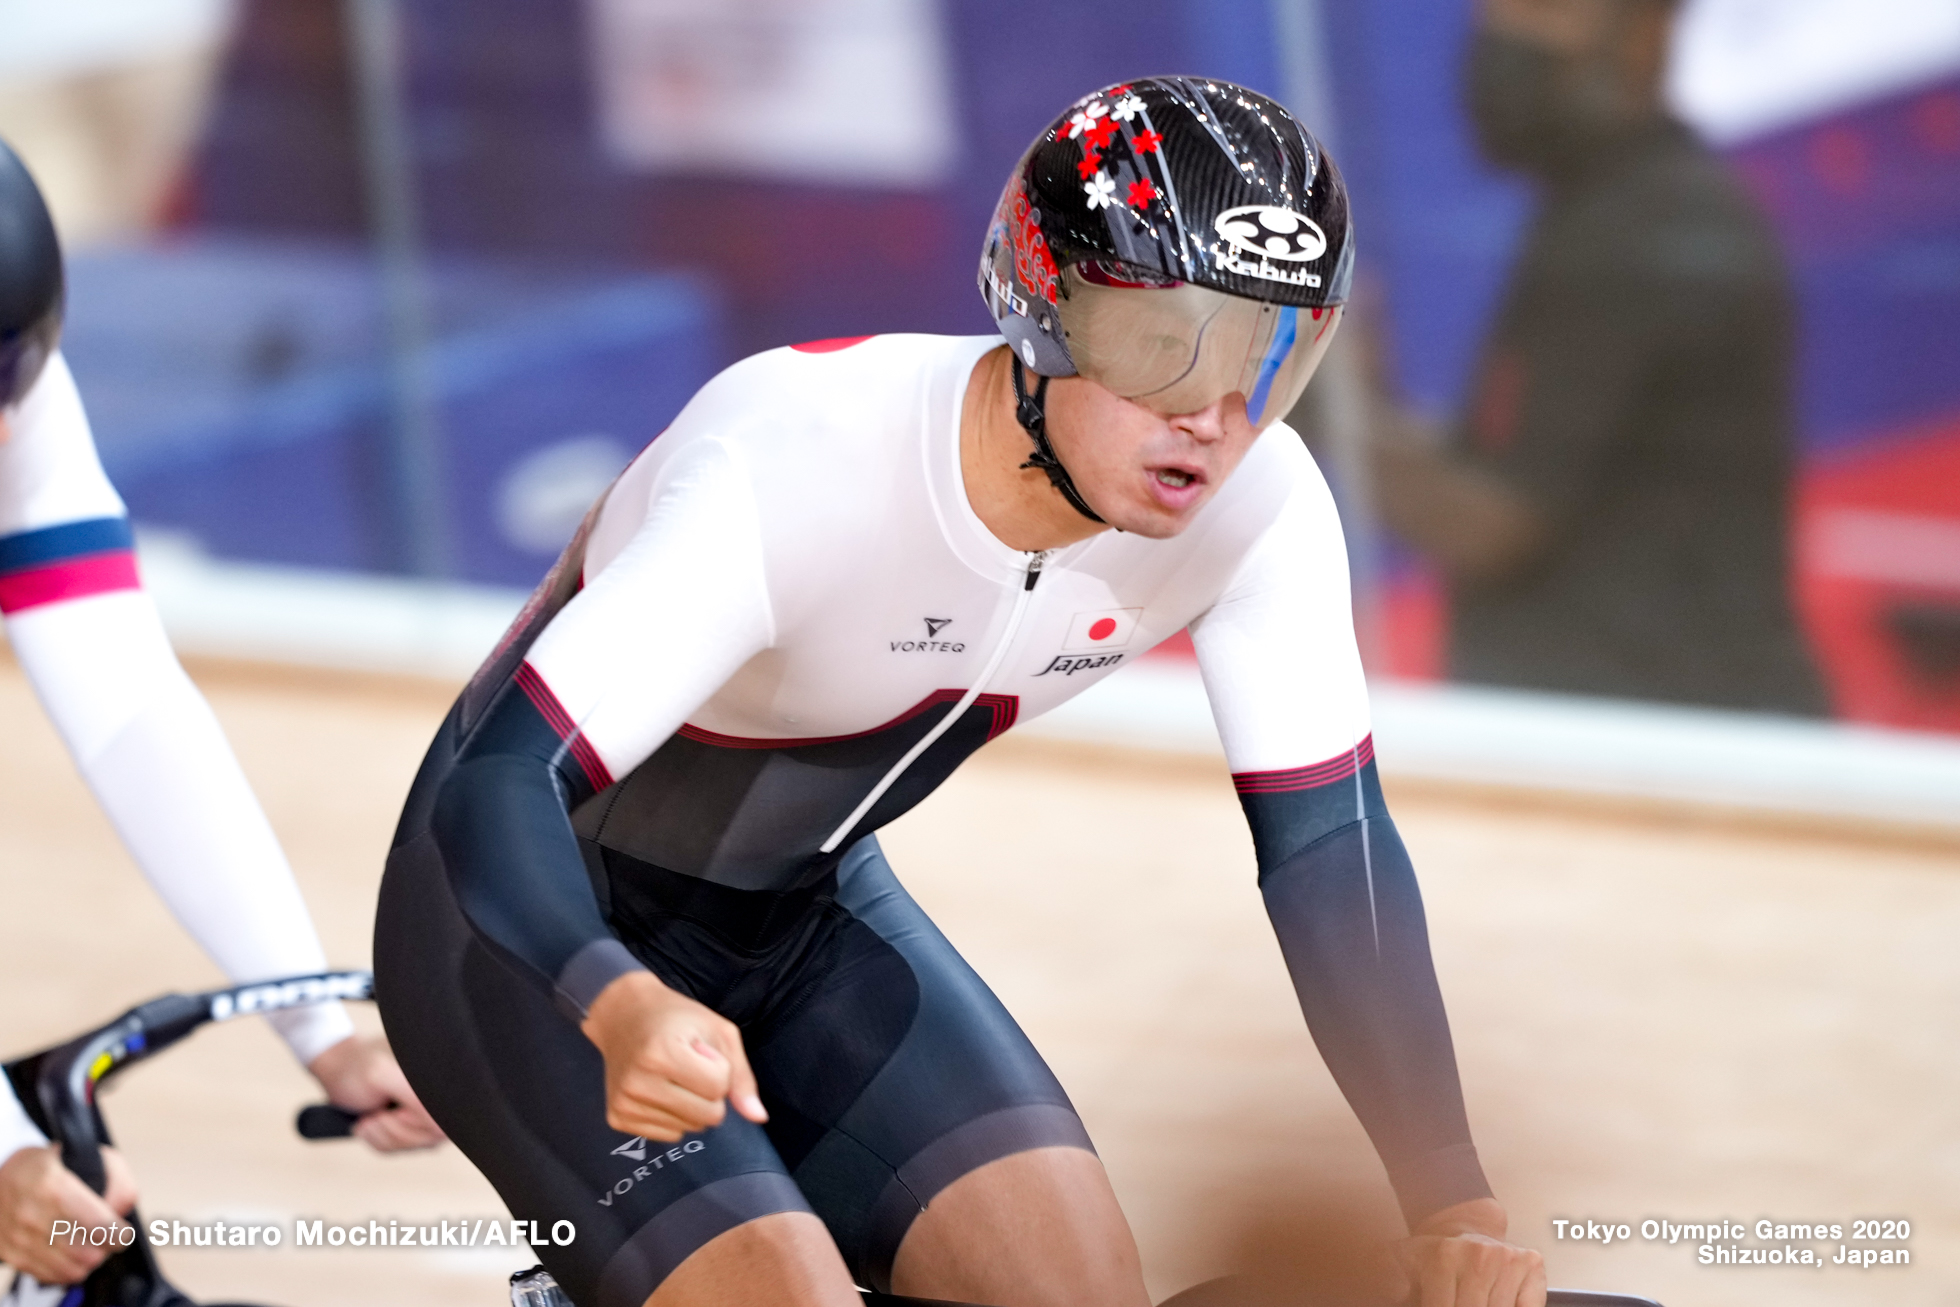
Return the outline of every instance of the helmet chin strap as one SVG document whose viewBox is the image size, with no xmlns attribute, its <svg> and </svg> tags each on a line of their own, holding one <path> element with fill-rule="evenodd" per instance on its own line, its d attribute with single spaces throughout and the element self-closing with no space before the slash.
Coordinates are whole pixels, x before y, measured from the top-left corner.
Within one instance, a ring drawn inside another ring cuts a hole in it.
<svg viewBox="0 0 1960 1307">
<path fill-rule="evenodd" d="M 1037 469 L 1045 473 L 1051 483 L 1075 510 L 1094 523 L 1107 526 L 1106 521 L 1089 506 L 1075 485 L 1071 476 L 1055 454 L 1046 434 L 1045 399 L 1049 378 L 1042 374 L 1033 395 L 1028 394 L 1022 363 L 1017 356 L 1012 360 L 1012 379 L 1017 401 L 1016 418 L 1034 443 L 1035 451 L 1018 469 Z"/>
</svg>

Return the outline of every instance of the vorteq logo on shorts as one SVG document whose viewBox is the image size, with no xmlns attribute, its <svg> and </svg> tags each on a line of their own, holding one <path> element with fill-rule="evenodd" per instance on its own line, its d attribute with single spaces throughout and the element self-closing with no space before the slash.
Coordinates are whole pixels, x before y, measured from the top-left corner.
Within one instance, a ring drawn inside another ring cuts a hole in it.
<svg viewBox="0 0 1960 1307">
<path fill-rule="evenodd" d="M 1124 650 L 1132 639 L 1142 612 L 1141 607 L 1078 613 L 1073 616 L 1060 653 L 1037 676 L 1047 675 L 1052 672 L 1071 675 L 1077 672 L 1113 666 L 1125 657 Z"/>
<path fill-rule="evenodd" d="M 704 1140 L 692 1138 L 662 1151 L 657 1145 L 649 1156 L 649 1143 L 644 1137 L 634 1136 L 611 1150 L 611 1154 L 642 1163 L 619 1179 L 595 1201 L 600 1205 L 610 1207 L 616 1198 L 630 1192 L 638 1182 L 644 1181 L 655 1171 L 665 1169 L 666 1165 L 683 1162 L 706 1149 Z"/>
</svg>

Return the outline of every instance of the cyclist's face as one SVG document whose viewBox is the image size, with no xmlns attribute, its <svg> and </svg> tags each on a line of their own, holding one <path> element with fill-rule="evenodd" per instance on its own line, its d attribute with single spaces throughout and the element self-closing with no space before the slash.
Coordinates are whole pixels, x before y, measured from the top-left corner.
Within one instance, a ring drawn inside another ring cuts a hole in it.
<svg viewBox="0 0 1960 1307">
<path fill-rule="evenodd" d="M 1053 380 L 1047 395 L 1048 431 L 1057 453 L 1086 500 L 1112 527 L 1150 538 L 1170 538 L 1182 532 L 1241 462 L 1259 434 L 1247 416 L 1244 396 L 1234 391 L 1197 412 L 1165 416 L 1080 376 Z"/>
</svg>

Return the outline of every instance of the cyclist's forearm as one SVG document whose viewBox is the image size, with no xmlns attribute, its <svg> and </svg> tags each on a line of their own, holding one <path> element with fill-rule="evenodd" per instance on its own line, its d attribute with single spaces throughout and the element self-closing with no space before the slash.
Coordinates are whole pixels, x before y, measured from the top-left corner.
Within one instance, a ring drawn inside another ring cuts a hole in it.
<svg viewBox="0 0 1960 1307">
<path fill-rule="evenodd" d="M 177 919 L 229 978 L 243 982 L 326 969 L 323 950 L 284 855 L 211 709 L 179 666 L 147 595 L 131 590 L 38 607 L 12 618 L 8 629 L 18 657 L 87 782 L 137 864 Z M 280 1013 L 270 1019 L 303 1064 L 353 1032 L 351 1023 L 338 1004 Z"/>
<path fill-rule="evenodd" d="M 433 811 L 432 830 L 459 907 L 477 937 L 513 970 L 543 988 L 571 1020 L 582 1020 L 593 999 L 616 977 L 643 968 L 611 932 L 601 912 L 569 820 L 569 808 L 591 788 L 569 781 L 550 760 L 556 741 L 528 752 L 517 746 L 465 756 L 444 780 Z M 530 711 L 522 696 L 508 696 L 493 712 L 491 726 L 533 733 L 528 723 L 509 721 Z"/>
<path fill-rule="evenodd" d="M 1405 1215 L 1412 1226 L 1439 1209 L 1490 1195 L 1469 1133 L 1446 1014 L 1431 962 L 1420 898 L 1412 868 L 1391 820 L 1385 815 L 1344 827 L 1263 878 L 1264 896 L 1315 1043 L 1388 1167 Z"/>
<path fill-rule="evenodd" d="M 1309 790 L 1242 796 L 1260 839 L 1262 892 L 1315 1043 L 1384 1160 L 1411 1228 L 1435 1211 L 1489 1195 L 1467 1124 L 1446 1013 L 1431 960 L 1420 893 L 1406 850 L 1384 807 L 1371 763 L 1319 793 Z M 1311 838 L 1282 857 L 1275 836 L 1282 831 Z"/>
</svg>

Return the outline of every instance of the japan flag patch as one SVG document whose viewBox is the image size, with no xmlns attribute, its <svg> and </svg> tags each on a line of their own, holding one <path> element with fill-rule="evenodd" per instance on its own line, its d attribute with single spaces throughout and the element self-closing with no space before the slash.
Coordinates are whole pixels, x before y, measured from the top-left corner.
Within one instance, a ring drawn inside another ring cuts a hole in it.
<svg viewBox="0 0 1960 1307">
<path fill-rule="evenodd" d="M 1079 613 L 1072 618 L 1067 637 L 1061 649 L 1067 653 L 1083 653 L 1125 648 L 1133 636 L 1143 610 L 1139 607 Z"/>
</svg>

